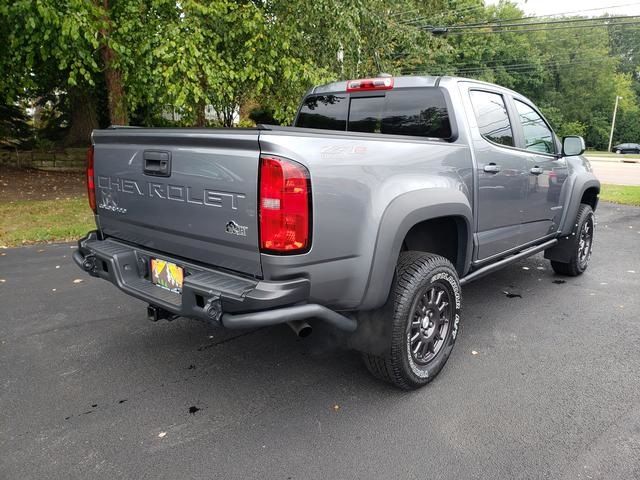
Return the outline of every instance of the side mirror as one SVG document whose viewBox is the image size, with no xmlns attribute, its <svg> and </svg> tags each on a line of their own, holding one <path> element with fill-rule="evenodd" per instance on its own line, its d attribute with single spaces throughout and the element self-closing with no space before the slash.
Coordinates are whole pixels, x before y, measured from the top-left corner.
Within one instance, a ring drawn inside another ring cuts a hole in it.
<svg viewBox="0 0 640 480">
<path fill-rule="evenodd" d="M 563 156 L 574 156 L 581 155 L 586 150 L 584 139 L 580 136 L 567 136 L 563 138 L 562 153 Z"/>
</svg>

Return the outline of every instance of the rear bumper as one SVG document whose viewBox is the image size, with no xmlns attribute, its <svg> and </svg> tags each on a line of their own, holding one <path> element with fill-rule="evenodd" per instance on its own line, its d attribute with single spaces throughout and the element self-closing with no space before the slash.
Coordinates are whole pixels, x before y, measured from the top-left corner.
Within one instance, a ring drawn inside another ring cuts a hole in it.
<svg viewBox="0 0 640 480">
<path fill-rule="evenodd" d="M 343 330 L 354 331 L 356 327 L 355 321 L 320 305 L 306 303 L 309 297 L 310 285 L 308 278 L 300 278 L 276 282 L 264 281 L 245 277 L 222 271 L 207 268 L 111 239 L 100 240 L 95 230 L 78 242 L 78 248 L 73 255 L 74 262 L 82 269 L 91 275 L 107 280 L 129 295 L 161 308 L 175 315 L 216 322 L 227 328 L 249 328 L 270 325 L 311 318 L 317 318 L 328 322 Z M 154 285 L 149 279 L 150 258 L 158 258 L 170 261 L 183 267 L 185 271 L 182 293 L 178 294 Z"/>
</svg>

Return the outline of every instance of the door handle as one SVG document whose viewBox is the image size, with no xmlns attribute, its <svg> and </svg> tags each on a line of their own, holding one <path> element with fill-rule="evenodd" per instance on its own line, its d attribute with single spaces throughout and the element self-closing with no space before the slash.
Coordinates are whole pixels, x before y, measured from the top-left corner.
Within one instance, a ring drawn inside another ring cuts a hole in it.
<svg viewBox="0 0 640 480">
<path fill-rule="evenodd" d="M 483 167 L 484 172 L 491 173 L 497 173 L 500 171 L 501 167 L 493 162 L 488 164 Z"/>
<path fill-rule="evenodd" d="M 534 167 L 530 169 L 530 173 L 534 175 L 539 175 L 543 173 L 543 168 L 541 168 L 537 166 Z"/>
<path fill-rule="evenodd" d="M 169 177 L 171 173 L 171 153 L 164 151 L 145 151 L 143 154 L 143 161 L 144 163 L 143 170 L 146 175 Z"/>
</svg>

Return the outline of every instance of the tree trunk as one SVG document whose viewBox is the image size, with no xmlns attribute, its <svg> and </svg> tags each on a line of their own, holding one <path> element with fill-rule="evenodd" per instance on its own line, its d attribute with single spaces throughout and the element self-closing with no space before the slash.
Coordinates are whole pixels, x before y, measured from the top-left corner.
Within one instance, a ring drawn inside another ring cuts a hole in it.
<svg viewBox="0 0 640 480">
<path fill-rule="evenodd" d="M 233 123 L 235 110 L 235 105 L 225 105 L 223 108 L 223 113 L 224 117 L 223 126 L 226 127 L 233 127 Z"/>
<path fill-rule="evenodd" d="M 70 105 L 70 128 L 65 141 L 65 146 L 74 147 L 84 147 L 90 145 L 90 137 L 92 130 L 99 127 L 95 101 L 90 92 L 85 89 L 78 87 L 71 87 L 68 92 Z"/>
<path fill-rule="evenodd" d="M 116 52 L 108 45 L 109 29 L 101 29 L 102 42 L 101 53 L 104 66 L 105 80 L 108 96 L 108 106 L 110 121 L 111 125 L 128 125 L 128 117 L 124 87 L 122 78 L 122 74 L 114 65 L 116 58 Z M 109 0 L 102 0 L 102 5 L 105 11 L 105 15 L 110 23 L 108 16 L 109 8 Z"/>
<path fill-rule="evenodd" d="M 202 128 L 206 126 L 206 122 L 205 111 L 206 105 L 202 102 L 198 102 L 196 105 L 196 116 L 195 127 L 197 127 Z"/>
<path fill-rule="evenodd" d="M 112 125 L 128 125 L 128 118 L 125 95 L 121 72 L 113 67 L 115 52 L 109 46 L 105 45 L 102 48 L 102 55 L 105 71 L 105 79 L 108 96 L 108 106 L 110 121 Z"/>
</svg>

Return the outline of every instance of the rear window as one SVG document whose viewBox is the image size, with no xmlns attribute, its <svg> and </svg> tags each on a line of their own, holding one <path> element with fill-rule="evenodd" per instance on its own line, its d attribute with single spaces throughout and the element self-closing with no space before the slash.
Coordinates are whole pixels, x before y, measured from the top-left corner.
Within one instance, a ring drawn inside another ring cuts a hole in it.
<svg viewBox="0 0 640 480">
<path fill-rule="evenodd" d="M 313 128 L 335 130 L 345 130 L 346 126 L 348 109 L 348 98 L 346 94 L 343 95 L 319 95 L 306 98 L 297 119 L 296 126 L 306 128 Z"/>
<path fill-rule="evenodd" d="M 514 138 L 510 120 L 504 100 L 503 96 L 496 93 L 476 90 L 472 90 L 470 94 L 478 125 L 481 135 L 488 140 L 501 145 L 514 146 Z"/>
<path fill-rule="evenodd" d="M 390 91 L 378 96 L 320 95 L 307 97 L 300 110 L 296 123 L 297 127 L 352 131 L 356 132 L 419 136 L 446 139 L 452 136 L 449 116 L 443 92 L 437 88 L 421 88 Z"/>
</svg>

